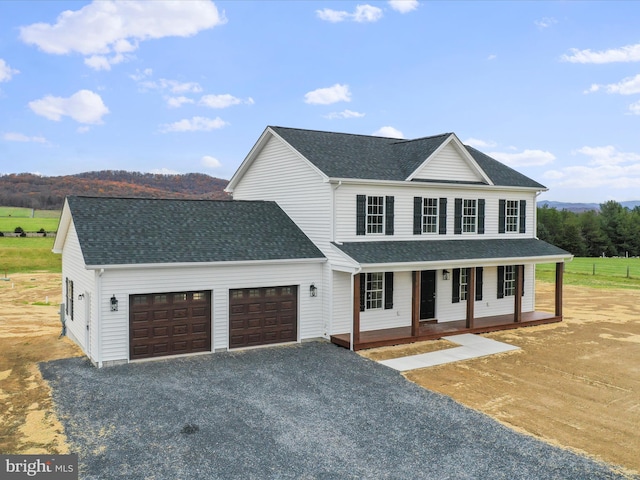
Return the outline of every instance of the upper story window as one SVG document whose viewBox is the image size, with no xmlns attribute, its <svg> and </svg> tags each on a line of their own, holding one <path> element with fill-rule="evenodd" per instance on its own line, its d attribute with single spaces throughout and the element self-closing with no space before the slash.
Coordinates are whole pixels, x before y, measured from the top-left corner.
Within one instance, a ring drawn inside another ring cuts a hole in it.
<svg viewBox="0 0 640 480">
<path fill-rule="evenodd" d="M 467 199 L 455 198 L 455 215 L 454 234 L 468 234 L 473 233 L 484 234 L 485 214 L 485 199 Z"/>
<path fill-rule="evenodd" d="M 422 229 L 422 233 L 437 233 L 438 209 L 438 199 L 434 198 L 424 198 L 423 201 Z"/>
<path fill-rule="evenodd" d="M 357 195 L 356 212 L 356 235 L 373 235 L 378 234 L 393 235 L 394 231 L 394 196 L 375 196 Z"/>
<path fill-rule="evenodd" d="M 446 234 L 447 198 L 414 197 L 414 218 L 413 231 L 414 235 L 439 233 L 440 234 Z"/>
<path fill-rule="evenodd" d="M 367 214 L 366 218 L 367 234 L 383 233 L 384 223 L 384 196 L 367 196 Z"/>
<path fill-rule="evenodd" d="M 507 200 L 501 199 L 499 202 L 499 233 L 526 233 L 526 200 Z"/>
<path fill-rule="evenodd" d="M 463 200 L 462 221 L 462 233 L 476 233 L 476 225 L 477 207 L 476 200 L 465 199 Z"/>
</svg>

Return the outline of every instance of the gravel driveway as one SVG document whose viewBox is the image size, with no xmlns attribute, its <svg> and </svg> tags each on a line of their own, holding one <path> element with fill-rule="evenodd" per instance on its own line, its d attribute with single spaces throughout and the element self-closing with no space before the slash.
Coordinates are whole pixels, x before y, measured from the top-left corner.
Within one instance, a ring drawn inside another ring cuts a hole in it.
<svg viewBox="0 0 640 480">
<path fill-rule="evenodd" d="M 79 453 L 81 477 L 85 479 L 254 479 L 272 478 L 321 479 L 369 478 L 418 479 L 548 479 L 623 478 L 604 465 L 511 431 L 500 424 L 445 397 L 412 384 L 395 371 L 323 341 L 297 345 L 173 359 L 96 369 L 86 359 L 72 358 L 40 364 L 43 376 L 52 385 L 54 402 L 74 452 Z"/>
</svg>

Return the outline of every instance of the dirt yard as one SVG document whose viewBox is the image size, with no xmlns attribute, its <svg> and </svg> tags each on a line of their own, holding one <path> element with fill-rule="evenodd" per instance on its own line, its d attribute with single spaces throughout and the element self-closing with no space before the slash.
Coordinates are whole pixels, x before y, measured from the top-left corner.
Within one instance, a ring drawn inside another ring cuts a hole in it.
<svg viewBox="0 0 640 480">
<path fill-rule="evenodd" d="M 583 452 L 593 457 L 625 468 L 628 473 L 640 472 L 640 370 L 640 292 L 632 290 L 601 290 L 567 286 L 565 290 L 565 319 L 563 323 L 488 334 L 489 338 L 519 346 L 522 350 L 407 373 L 407 378 L 432 390 L 443 393 L 472 408 L 483 412 L 519 431 L 533 435 L 554 444 Z M 36 364 L 42 361 L 80 355 L 80 350 L 67 338 L 59 339 L 60 327 L 58 308 L 61 299 L 60 274 L 13 274 L 9 281 L 0 281 L 0 407 L 0 453 L 64 453 L 68 451 L 62 428 L 53 411 L 49 388 L 42 379 Z M 402 347 L 394 347 L 364 351 L 363 355 L 378 359 L 451 347 L 449 342 L 441 340 Z M 538 309 L 552 311 L 553 285 L 537 283 Z"/>
<path fill-rule="evenodd" d="M 68 449 L 61 425 L 53 412 L 49 387 L 42 379 L 36 363 L 43 361 L 80 355 L 81 351 L 67 338 L 58 339 L 61 329 L 57 307 L 61 301 L 61 280 L 59 274 L 11 274 L 9 281 L 0 280 L 0 363 L 0 454 L 22 454 L 67 453 Z"/>
<path fill-rule="evenodd" d="M 404 376 L 417 384 L 452 397 L 464 405 L 485 413 L 516 430 L 530 434 L 556 445 L 570 448 L 623 468 L 628 473 L 640 473 L 640 296 L 640 292 L 632 290 L 604 290 L 565 286 L 564 307 L 565 319 L 562 323 L 486 334 L 487 338 L 519 346 L 521 350 L 467 361 L 407 372 Z M 539 310 L 553 311 L 553 284 L 537 283 L 537 306 Z M 376 348 L 362 353 L 370 358 L 381 359 L 402 356 L 407 347 Z M 408 355 L 454 346 L 443 340 L 411 345 Z"/>
</svg>

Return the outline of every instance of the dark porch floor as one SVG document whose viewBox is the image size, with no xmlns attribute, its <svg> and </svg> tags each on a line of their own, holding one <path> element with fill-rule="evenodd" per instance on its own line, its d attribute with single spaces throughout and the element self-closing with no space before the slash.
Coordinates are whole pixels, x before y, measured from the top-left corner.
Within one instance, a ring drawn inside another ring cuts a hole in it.
<svg viewBox="0 0 640 480">
<path fill-rule="evenodd" d="M 419 341 L 438 339 L 444 336 L 468 333 L 483 333 L 551 323 L 562 322 L 562 317 L 550 313 L 533 311 L 535 312 L 522 312 L 522 322 L 513 322 L 514 315 L 510 314 L 478 318 L 474 318 L 474 328 L 466 328 L 466 320 L 438 323 L 421 323 L 418 337 L 411 336 L 411 326 L 400 327 L 360 332 L 360 340 L 354 346 L 354 350 L 411 343 Z M 331 335 L 331 343 L 350 349 L 350 333 Z"/>
</svg>

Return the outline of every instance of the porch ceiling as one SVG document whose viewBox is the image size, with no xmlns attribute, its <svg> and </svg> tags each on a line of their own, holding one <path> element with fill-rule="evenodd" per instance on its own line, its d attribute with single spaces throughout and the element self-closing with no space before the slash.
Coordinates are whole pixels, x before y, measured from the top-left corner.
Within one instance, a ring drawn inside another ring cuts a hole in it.
<svg viewBox="0 0 640 480">
<path fill-rule="evenodd" d="M 350 242 L 334 245 L 362 266 L 392 264 L 409 264 L 413 265 L 427 263 L 434 265 L 447 265 L 453 262 L 461 266 L 470 265 L 476 262 L 481 262 L 485 265 L 492 264 L 504 264 L 506 259 L 509 263 L 532 263 L 557 262 L 573 258 L 570 253 L 546 242 L 533 238 L 524 239 L 423 240 L 407 241 L 382 241 Z"/>
</svg>

